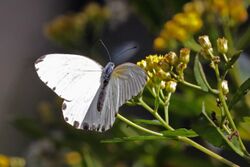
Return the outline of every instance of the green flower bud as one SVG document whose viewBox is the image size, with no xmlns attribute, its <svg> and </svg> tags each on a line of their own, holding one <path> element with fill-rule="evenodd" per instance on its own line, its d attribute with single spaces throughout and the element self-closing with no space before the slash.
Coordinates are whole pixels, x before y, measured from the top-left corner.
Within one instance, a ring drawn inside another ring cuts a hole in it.
<svg viewBox="0 0 250 167">
<path fill-rule="evenodd" d="M 228 43 L 227 38 L 226 40 L 223 36 L 223 38 L 218 38 L 217 40 L 217 44 L 218 52 L 223 54 L 227 53 L 228 49 Z"/>
<path fill-rule="evenodd" d="M 165 81 L 161 81 L 160 86 L 161 89 L 164 89 L 166 86 L 166 82 Z"/>
<path fill-rule="evenodd" d="M 208 36 L 206 35 L 202 36 L 198 36 L 200 37 L 198 39 L 201 46 L 204 50 L 208 50 L 208 49 L 212 48 L 212 45 L 210 41 Z"/>
<path fill-rule="evenodd" d="M 185 69 L 187 68 L 187 64 L 181 62 L 175 67 L 177 68 L 175 68 L 177 73 L 180 74 L 182 74 Z"/>
<path fill-rule="evenodd" d="M 175 52 L 169 52 L 169 53 L 165 55 L 165 58 L 168 63 L 173 66 L 175 66 L 176 65 L 178 61 L 178 57 Z"/>
<path fill-rule="evenodd" d="M 229 93 L 228 82 L 227 80 L 223 80 L 221 84 L 222 90 L 224 95 L 228 94 Z"/>
<path fill-rule="evenodd" d="M 170 81 L 166 82 L 166 91 L 172 93 L 174 93 L 176 90 L 177 82 L 175 81 Z"/>
<path fill-rule="evenodd" d="M 186 48 L 182 48 L 180 51 L 179 61 L 185 63 L 183 64 L 187 64 L 190 60 L 190 49 Z"/>
<path fill-rule="evenodd" d="M 159 72 L 159 77 L 163 80 L 170 80 L 171 78 L 171 74 L 168 72 L 166 72 L 161 69 L 162 70 L 159 70 L 158 74 Z"/>
</svg>

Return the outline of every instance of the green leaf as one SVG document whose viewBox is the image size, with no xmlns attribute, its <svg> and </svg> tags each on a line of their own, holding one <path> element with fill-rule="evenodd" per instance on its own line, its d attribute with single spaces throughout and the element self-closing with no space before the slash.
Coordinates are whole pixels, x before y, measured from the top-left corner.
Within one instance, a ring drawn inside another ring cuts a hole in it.
<svg viewBox="0 0 250 167">
<path fill-rule="evenodd" d="M 225 71 L 232 68 L 233 64 L 237 61 L 240 56 L 240 55 L 242 52 L 242 50 L 238 51 L 236 51 L 233 55 L 231 59 L 227 62 L 224 68 L 224 72 Z"/>
<path fill-rule="evenodd" d="M 233 109 L 232 108 L 242 97 L 243 96 L 249 91 L 250 87 L 250 78 L 248 78 L 239 88 L 234 95 L 228 105 L 229 110 Z"/>
<path fill-rule="evenodd" d="M 157 120 L 149 120 L 141 119 L 138 119 L 134 120 L 135 123 L 140 124 L 154 125 L 161 126 L 162 124 Z"/>
<path fill-rule="evenodd" d="M 119 143 L 124 142 L 139 141 L 154 140 L 163 140 L 167 138 L 163 136 L 130 136 L 130 137 L 114 138 L 115 139 L 102 140 L 101 143 Z"/>
<path fill-rule="evenodd" d="M 206 91 L 207 93 L 208 91 L 208 83 L 206 79 L 206 77 L 201 64 L 199 60 L 199 56 L 197 55 L 196 54 L 194 65 L 194 72 L 195 78 L 199 86 L 201 86 L 202 90 Z"/>
<path fill-rule="evenodd" d="M 181 129 L 177 129 L 173 131 L 169 130 L 165 131 L 162 132 L 164 136 L 169 137 L 175 137 L 179 136 L 188 137 L 197 137 L 198 135 L 195 131 L 186 129 L 184 128 L 179 128 Z"/>
<path fill-rule="evenodd" d="M 250 141 L 250 127 L 249 129 L 250 125 L 250 117 L 244 117 L 243 119 L 239 124 L 239 129 L 238 127 L 241 136 L 242 138 L 242 139 Z"/>
<path fill-rule="evenodd" d="M 207 141 L 211 144 L 215 146 L 220 147 L 226 145 L 223 139 L 217 131 L 215 127 L 212 126 L 204 116 L 201 117 L 203 118 L 201 118 L 192 125 L 192 129 L 200 135 L 202 139 L 203 139 Z"/>
<path fill-rule="evenodd" d="M 207 141 L 211 144 L 218 147 L 224 146 L 228 146 L 227 145 L 223 138 L 220 134 L 219 130 L 213 122 L 209 117 L 206 112 L 205 107 L 205 103 L 203 103 L 202 108 L 202 113 L 203 113 L 202 117 L 193 123 L 192 128 L 194 131 L 198 133 L 201 137 L 202 138 Z"/>
</svg>

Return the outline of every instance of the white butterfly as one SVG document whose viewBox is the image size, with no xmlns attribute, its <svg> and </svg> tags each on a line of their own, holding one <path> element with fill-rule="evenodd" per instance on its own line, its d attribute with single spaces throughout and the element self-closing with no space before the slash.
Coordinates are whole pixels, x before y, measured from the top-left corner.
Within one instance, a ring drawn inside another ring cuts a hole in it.
<svg viewBox="0 0 250 167">
<path fill-rule="evenodd" d="M 146 73 L 141 68 L 134 64 L 130 63 L 125 63 L 114 68 L 114 63 L 110 62 L 103 68 L 100 64 L 84 56 L 67 54 L 51 54 L 40 57 L 35 63 L 35 67 L 38 75 L 42 81 L 58 95 L 65 100 L 62 105 L 62 110 L 65 121 L 76 128 L 81 129 L 103 132 L 111 128 L 115 120 L 115 116 L 118 111 L 119 107 L 134 96 L 136 96 L 143 88 L 146 82 Z"/>
</svg>

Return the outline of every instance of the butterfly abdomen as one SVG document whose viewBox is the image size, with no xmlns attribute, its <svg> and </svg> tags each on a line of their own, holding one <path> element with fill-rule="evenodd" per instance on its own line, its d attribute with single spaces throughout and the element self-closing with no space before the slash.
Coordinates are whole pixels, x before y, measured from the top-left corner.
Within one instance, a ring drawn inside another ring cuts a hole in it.
<svg viewBox="0 0 250 167">
<path fill-rule="evenodd" d="M 110 79 L 112 73 L 114 68 L 114 63 L 110 62 L 104 67 L 101 78 L 101 85 L 100 89 L 101 89 L 98 99 L 97 106 L 97 110 L 100 112 L 102 110 L 104 102 L 106 95 L 106 89 Z"/>
</svg>

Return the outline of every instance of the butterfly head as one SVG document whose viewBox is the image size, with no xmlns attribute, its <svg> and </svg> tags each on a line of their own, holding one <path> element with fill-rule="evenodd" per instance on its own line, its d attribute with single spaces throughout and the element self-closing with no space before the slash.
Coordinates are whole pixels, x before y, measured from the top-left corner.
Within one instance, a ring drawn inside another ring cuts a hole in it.
<svg viewBox="0 0 250 167">
<path fill-rule="evenodd" d="M 102 74 L 102 75 L 103 80 L 109 80 L 110 77 L 114 69 L 115 65 L 113 62 L 109 62 L 104 68 Z"/>
</svg>

